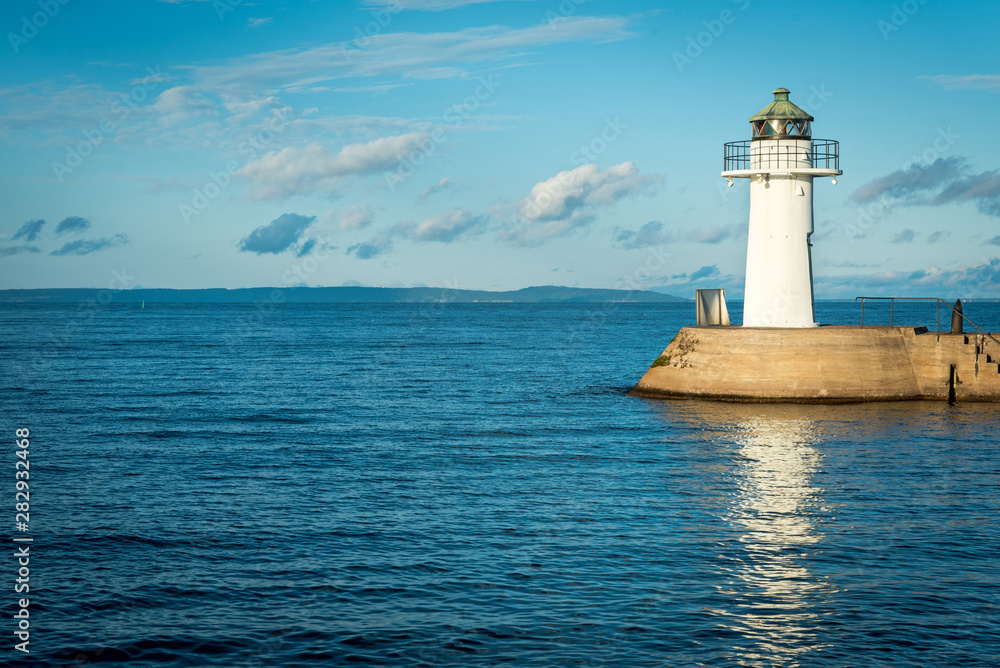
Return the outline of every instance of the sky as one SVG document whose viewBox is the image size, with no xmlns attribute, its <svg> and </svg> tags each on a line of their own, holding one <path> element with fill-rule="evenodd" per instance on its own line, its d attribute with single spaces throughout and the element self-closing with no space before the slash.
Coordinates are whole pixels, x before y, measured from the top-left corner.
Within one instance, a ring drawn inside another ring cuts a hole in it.
<svg viewBox="0 0 1000 668">
<path fill-rule="evenodd" d="M 788 87 L 791 100 L 814 116 L 813 137 L 840 141 L 841 178 L 815 181 L 813 253 L 816 298 L 892 295 L 1000 297 L 1000 49 L 995 48 L 1000 3 L 922 0 L 806 3 L 724 0 L 694 3 L 592 0 L 119 0 L 9 0 L 0 9 L 0 288 L 108 287 L 117 289 L 356 285 L 507 290 L 539 285 L 658 290 L 691 298 L 696 288 L 725 288 L 732 299 L 742 297 L 749 204 L 748 183 L 720 178 L 724 143 L 750 138 L 749 117 L 772 101 L 773 88 Z"/>
</svg>

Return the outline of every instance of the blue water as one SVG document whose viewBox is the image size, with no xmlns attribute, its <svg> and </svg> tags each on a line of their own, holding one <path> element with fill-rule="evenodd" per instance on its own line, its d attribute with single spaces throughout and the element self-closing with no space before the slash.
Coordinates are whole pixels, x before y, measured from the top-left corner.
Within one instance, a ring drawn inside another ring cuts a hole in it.
<svg viewBox="0 0 1000 668">
<path fill-rule="evenodd" d="M 834 406 L 752 405 L 637 399 L 624 394 L 693 314 L 692 305 L 146 305 L 20 305 L 0 304 L 0 396 L 3 430 L 31 429 L 31 655 L 13 652 L 14 559 L 2 559 L 3 665 L 268 666 L 386 665 L 391 666 L 987 666 L 1000 654 L 1000 406 L 928 402 Z M 824 302 L 818 312 L 824 322 L 856 322 L 857 306 Z M 998 304 L 971 304 L 965 313 L 1000 331 Z M 933 326 L 933 308 L 902 313 Z M 15 459 L 9 451 L 2 477 L 13 481 Z M 13 485 L 3 488 L 12 522 Z"/>
</svg>

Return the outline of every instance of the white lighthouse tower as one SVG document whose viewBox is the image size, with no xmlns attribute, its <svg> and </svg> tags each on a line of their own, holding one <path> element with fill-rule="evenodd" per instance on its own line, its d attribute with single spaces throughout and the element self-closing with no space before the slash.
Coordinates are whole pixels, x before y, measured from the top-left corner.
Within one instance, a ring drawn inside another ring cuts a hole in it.
<svg viewBox="0 0 1000 668">
<path fill-rule="evenodd" d="M 750 205 L 743 327 L 801 328 L 815 326 L 810 237 L 813 231 L 813 179 L 817 176 L 840 176 L 838 141 L 812 139 L 810 123 L 813 117 L 788 100 L 789 92 L 785 87 L 774 90 L 774 101 L 751 118 L 752 140 L 726 143 L 723 176 L 732 184 L 732 178 L 748 178 L 750 182 Z"/>
<path fill-rule="evenodd" d="M 951 332 L 941 331 L 940 315 L 934 332 L 925 326 L 865 326 L 863 310 L 860 325 L 815 327 L 809 235 L 813 232 L 812 187 L 815 176 L 839 177 L 838 142 L 811 138 L 811 116 L 788 100 L 788 89 L 774 90 L 775 101 L 751 118 L 752 139 L 726 144 L 723 178 L 750 178 L 750 210 L 743 328 L 729 326 L 723 288 L 696 291 L 696 325 L 681 327 L 629 394 L 653 398 L 697 398 L 727 401 L 829 403 L 928 399 L 1000 402 L 1000 333 L 992 334 L 973 324 L 956 307 Z M 975 332 L 962 333 L 962 322 L 975 328 Z"/>
</svg>

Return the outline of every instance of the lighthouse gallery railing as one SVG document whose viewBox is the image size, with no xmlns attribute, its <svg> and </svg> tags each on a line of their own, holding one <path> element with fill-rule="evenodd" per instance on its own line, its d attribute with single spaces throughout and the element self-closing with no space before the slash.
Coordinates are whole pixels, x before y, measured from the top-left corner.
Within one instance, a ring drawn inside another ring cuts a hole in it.
<svg viewBox="0 0 1000 668">
<path fill-rule="evenodd" d="M 749 140 L 729 142 L 725 144 L 724 163 L 724 171 L 731 171 L 755 169 L 776 169 L 801 167 L 808 165 L 815 169 L 826 169 L 839 170 L 839 142 L 834 140 L 820 139 L 812 139 L 808 149 L 801 145 L 799 140 L 789 140 L 774 139 L 770 140 Z M 758 146 L 758 150 L 750 150 L 754 144 Z"/>
</svg>

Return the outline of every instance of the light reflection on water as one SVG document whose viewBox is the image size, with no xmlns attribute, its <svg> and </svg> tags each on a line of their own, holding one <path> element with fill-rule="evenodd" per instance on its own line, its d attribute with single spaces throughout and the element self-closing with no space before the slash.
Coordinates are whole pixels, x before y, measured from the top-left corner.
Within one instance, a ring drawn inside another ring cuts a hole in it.
<svg viewBox="0 0 1000 668">
<path fill-rule="evenodd" d="M 985 403 L 949 407 L 943 402 L 909 402 L 850 405 L 742 404 L 694 401 L 653 403 L 662 420 L 701 438 L 704 462 L 716 462 L 698 473 L 715 491 L 712 511 L 720 525 L 712 564 L 720 572 L 715 585 L 720 604 L 710 610 L 730 647 L 717 664 L 748 666 L 840 666 L 868 647 L 907 646 L 920 653 L 960 647 L 967 631 L 956 630 L 955 619 L 966 619 L 973 629 L 994 618 L 982 612 L 981 591 L 970 597 L 971 574 L 983 568 L 979 537 L 983 530 L 956 526 L 955 536 L 943 537 L 938 531 L 972 502 L 994 509 L 997 497 L 985 492 L 996 473 L 996 407 Z M 902 656 L 886 664 L 868 660 L 867 665 L 911 665 Z M 968 600 L 968 612 L 958 601 Z"/>
<path fill-rule="evenodd" d="M 817 648 L 815 628 L 820 616 L 810 606 L 811 600 L 829 590 L 830 584 L 810 571 L 806 560 L 809 550 L 824 539 L 811 518 L 823 505 L 823 489 L 814 483 L 812 476 L 821 464 L 822 455 L 814 446 L 815 435 L 812 422 L 804 417 L 778 417 L 759 413 L 736 422 L 735 437 L 743 463 L 736 470 L 738 492 L 724 516 L 726 521 L 741 528 L 739 539 L 743 547 L 743 561 L 733 568 L 719 590 L 728 589 L 736 603 L 724 625 L 751 641 L 742 658 L 750 665 L 793 665 L 799 655 Z"/>
</svg>

